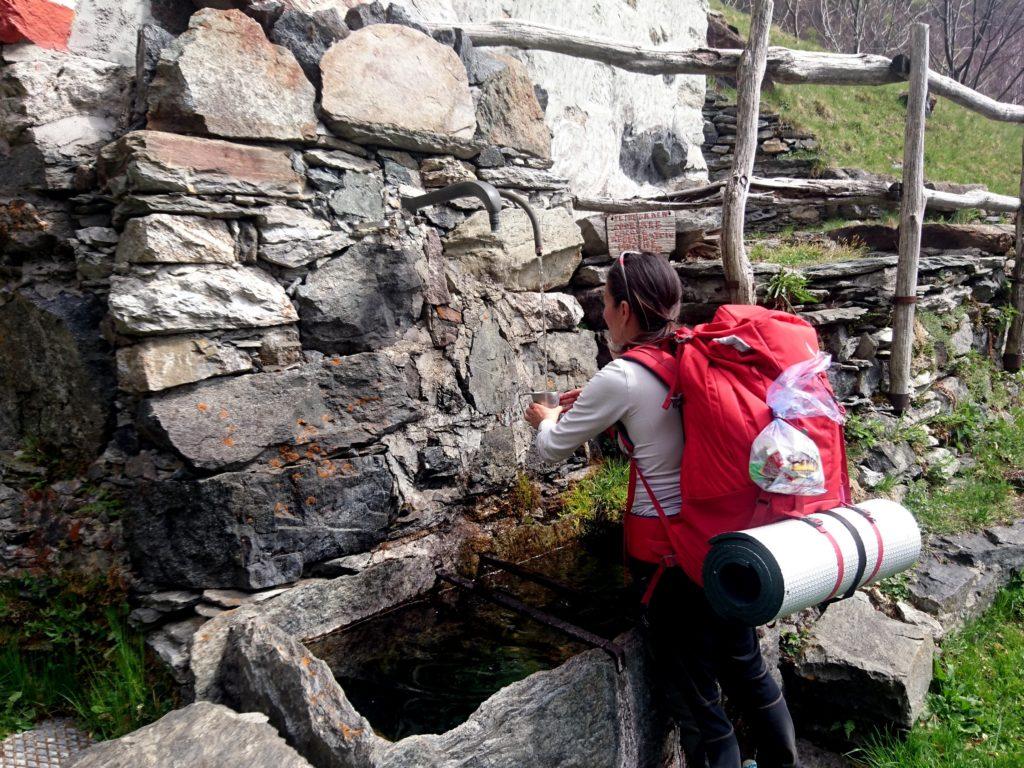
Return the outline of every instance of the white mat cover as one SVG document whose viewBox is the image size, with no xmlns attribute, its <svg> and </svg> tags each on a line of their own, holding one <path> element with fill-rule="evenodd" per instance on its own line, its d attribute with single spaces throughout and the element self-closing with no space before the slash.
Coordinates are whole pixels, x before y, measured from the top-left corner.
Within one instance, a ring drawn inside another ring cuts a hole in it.
<svg viewBox="0 0 1024 768">
<path fill-rule="evenodd" d="M 832 594 L 839 576 L 839 566 L 834 547 L 825 534 L 802 520 L 787 520 L 762 527 L 716 536 L 704 566 L 704 585 L 707 596 L 718 613 L 751 625 L 759 625 L 823 602 Z M 878 537 L 867 519 L 855 510 L 839 506 L 830 512 L 843 517 L 859 534 L 865 551 L 865 567 L 858 586 L 885 578 L 908 568 L 918 560 L 921 546 L 920 530 L 912 514 L 900 504 L 884 499 L 874 499 L 855 505 L 872 516 L 882 540 L 881 565 L 872 578 L 879 556 Z M 829 514 L 817 513 L 808 516 L 831 534 L 843 554 L 843 576 L 835 596 L 840 597 L 850 591 L 856 577 L 859 557 L 855 538 L 841 521 Z"/>
</svg>

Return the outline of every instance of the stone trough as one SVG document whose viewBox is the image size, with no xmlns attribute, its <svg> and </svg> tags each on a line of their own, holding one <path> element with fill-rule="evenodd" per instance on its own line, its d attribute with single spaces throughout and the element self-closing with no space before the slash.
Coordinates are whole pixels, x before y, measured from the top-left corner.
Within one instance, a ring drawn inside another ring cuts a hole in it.
<svg viewBox="0 0 1024 768">
<path fill-rule="evenodd" d="M 436 590 L 436 565 L 430 556 L 420 552 L 383 560 L 355 574 L 328 579 L 312 579 L 261 604 L 247 604 L 212 618 L 197 631 L 190 654 L 196 699 L 224 705 L 238 712 L 261 712 L 293 748 L 314 766 L 378 767 L 479 765 L 485 759 L 488 766 L 556 765 L 563 766 L 660 766 L 671 753 L 667 721 L 658 711 L 648 684 L 642 645 L 634 630 L 617 637 L 627 658 L 622 672 L 605 652 L 595 649 L 576 654 L 554 668 L 541 670 L 498 690 L 458 725 L 440 733 L 416 734 L 392 742 L 379 734 L 338 683 L 330 666 L 306 647 L 326 636 Z"/>
</svg>

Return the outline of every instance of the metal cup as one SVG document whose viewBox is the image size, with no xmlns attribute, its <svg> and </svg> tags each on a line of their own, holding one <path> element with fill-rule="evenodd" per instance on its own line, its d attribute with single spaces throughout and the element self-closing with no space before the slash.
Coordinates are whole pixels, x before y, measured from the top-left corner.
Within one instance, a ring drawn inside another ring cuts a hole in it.
<svg viewBox="0 0 1024 768">
<path fill-rule="evenodd" d="M 559 403 L 559 392 L 555 391 L 533 391 L 528 394 L 531 398 L 532 402 L 540 404 L 550 408 L 558 407 Z"/>
</svg>

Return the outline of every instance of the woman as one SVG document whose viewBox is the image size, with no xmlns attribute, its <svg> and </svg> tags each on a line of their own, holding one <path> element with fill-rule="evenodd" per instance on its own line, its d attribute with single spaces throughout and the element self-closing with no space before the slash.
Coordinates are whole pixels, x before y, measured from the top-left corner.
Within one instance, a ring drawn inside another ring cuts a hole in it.
<svg viewBox="0 0 1024 768">
<path fill-rule="evenodd" d="M 784 698 L 764 664 L 754 628 L 721 619 L 713 612 L 701 589 L 678 567 L 667 568 L 660 579 L 653 578 L 661 563 L 671 563 L 671 546 L 655 505 L 659 505 L 669 522 L 680 510 L 679 468 L 684 449 L 679 409 L 662 407 L 668 390 L 658 377 L 636 362 L 618 357 L 599 371 L 583 388 L 563 394 L 557 409 L 531 403 L 524 416 L 537 431 L 535 443 L 540 458 L 551 463 L 568 457 L 577 447 L 611 427 L 617 427 L 620 445 L 631 457 L 630 503 L 624 522 L 626 553 L 636 585 L 645 592 L 643 636 L 659 672 L 668 706 L 679 723 L 689 765 L 702 768 L 740 768 L 741 758 L 735 732 L 723 709 L 720 679 L 732 701 L 740 705 L 756 733 L 760 768 L 790 768 L 798 765 L 793 725 Z M 677 274 L 664 257 L 649 252 L 624 252 L 610 270 L 605 289 L 603 312 L 613 356 L 640 345 L 672 344 L 680 307 L 681 288 Z M 637 474 L 645 481 L 636 485 Z"/>
</svg>

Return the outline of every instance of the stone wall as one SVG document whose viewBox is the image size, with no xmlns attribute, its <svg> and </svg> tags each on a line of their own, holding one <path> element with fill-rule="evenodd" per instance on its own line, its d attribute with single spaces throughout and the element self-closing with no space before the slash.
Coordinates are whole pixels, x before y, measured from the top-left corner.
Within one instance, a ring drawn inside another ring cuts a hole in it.
<svg viewBox="0 0 1024 768">
<path fill-rule="evenodd" d="M 576 226 L 569 190 L 617 194 L 669 187 L 701 172 L 693 98 L 704 99 L 692 78 L 650 81 L 600 68 L 568 67 L 550 56 L 480 52 L 449 31 L 427 36 L 414 20 L 499 15 L 496 5 L 423 3 L 395 6 L 202 9 L 186 23 L 162 6 L 72 35 L 69 54 L 19 44 L 2 48 L 0 119 L 4 152 L 0 174 L 0 358 L 0 566 L 5 571 L 67 567 L 129 572 L 139 604 L 132 617 L 183 683 L 210 684 L 218 624 L 199 634 L 201 654 L 188 656 L 199 626 L 233 608 L 278 600 L 278 609 L 309 599 L 322 623 L 351 620 L 357 608 L 316 602 L 333 588 L 323 577 L 416 570 L 393 588 L 369 575 L 380 601 L 360 593 L 362 616 L 432 588 L 437 566 L 453 567 L 482 533 L 481 520 L 527 465 L 532 434 L 519 417 L 520 395 L 539 386 L 567 389 L 585 382 L 600 362 L 600 296 L 610 260 L 593 217 Z M 947 332 L 929 340 L 923 326 L 915 366 L 915 423 L 968 396 L 954 369 L 969 351 L 999 352 L 998 307 L 1005 303 L 1006 238 L 993 237 L 923 251 L 919 309 L 947 320 Z M 896 254 L 880 250 L 860 260 L 802 269 L 819 304 L 801 307 L 834 356 L 832 383 L 850 408 L 874 408 L 885 389 Z M 494 234 L 479 204 L 464 199 L 410 216 L 399 211 L 399 198 L 473 177 L 526 194 L 538 210 L 545 242 L 543 285 L 526 215 L 507 207 Z M 882 443 L 857 466 L 860 491 L 950 465 L 956 457 L 933 451 L 921 458 L 896 438 Z M 680 261 L 686 323 L 704 321 L 725 296 L 718 262 Z M 954 570 L 960 601 L 924 586 L 915 606 L 952 616 L 995 580 L 938 559 L 923 578 L 939 582 Z M 649 27 L 656 7 L 620 5 L 612 15 L 632 39 L 675 45 L 700 32 L 700 24 L 675 13 L 671 30 Z M 581 8 L 520 4 L 515 14 L 557 24 L 599 23 Z M 716 226 L 714 210 L 681 215 L 680 248 Z M 914 669 L 914 699 L 898 716 L 916 717 L 925 633 L 899 659 Z M 792 685 L 814 679 L 833 656 L 804 658 Z M 161 22 L 138 28 L 138 49 L 125 58 L 122 39 L 141 19 Z M 78 19 L 107 19 L 111 5 L 81 5 Z M 828 617 L 861 622 L 863 607 L 851 602 Z M 847 634 L 841 622 L 820 627 L 825 646 Z M 543 381 L 542 312 L 547 321 L 549 381 Z M 758 284 L 764 287 L 780 267 L 757 265 Z M 716 136 L 727 136 L 728 110 L 717 111 Z"/>
<path fill-rule="evenodd" d="M 297 580 L 315 563 L 365 551 L 382 540 L 450 522 L 465 508 L 506 488 L 523 466 L 532 435 L 519 416 L 519 395 L 542 386 L 541 289 L 545 293 L 550 377 L 560 389 L 582 383 L 595 369 L 595 334 L 578 327 L 583 312 L 574 298 L 561 292 L 579 263 L 581 236 L 573 221 L 566 182 L 550 171 L 550 137 L 527 70 L 518 60 L 473 52 L 474 86 L 459 51 L 417 30 L 397 6 L 251 16 L 236 10 L 199 10 L 177 38 L 162 26 L 141 27 L 136 72 L 109 61 L 22 44 L 3 47 L 4 161 L 0 238 L 5 290 L 1 306 L 0 449 L 3 453 L 4 568 L 55 567 L 86 560 L 79 548 L 99 547 L 102 567 L 126 567 L 126 545 L 140 586 L 266 587 Z M 399 212 L 399 198 L 475 177 L 525 193 L 538 210 L 545 239 L 545 285 L 541 285 L 528 220 L 518 209 L 502 211 L 497 235 L 473 199 L 427 209 L 416 219 Z M 21 490 L 42 484 L 48 492 L 29 498 Z M 52 480 L 77 478 L 53 493 Z"/>
<path fill-rule="evenodd" d="M 755 164 L 755 175 L 763 177 L 809 177 L 820 162 L 817 153 L 819 146 L 817 139 L 813 134 L 797 130 L 782 120 L 779 114 L 762 110 L 759 115 Z M 703 133 L 704 141 L 702 150 L 707 164 L 709 179 L 715 181 L 726 177 L 732 167 L 736 136 L 736 122 L 737 106 L 720 93 L 709 90 L 706 96 L 702 114 L 704 119 Z"/>
</svg>

